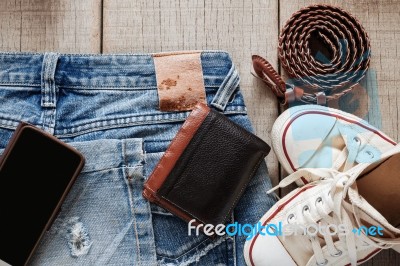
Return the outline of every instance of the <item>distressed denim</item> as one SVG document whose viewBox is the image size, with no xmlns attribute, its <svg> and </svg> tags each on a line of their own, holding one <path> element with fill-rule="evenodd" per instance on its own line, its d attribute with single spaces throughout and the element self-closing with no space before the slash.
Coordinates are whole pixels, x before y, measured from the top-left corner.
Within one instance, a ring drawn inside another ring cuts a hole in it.
<svg viewBox="0 0 400 266">
<path fill-rule="evenodd" d="M 36 54 L 14 53 L 0 53 L 0 153 L 20 121 L 26 121 L 43 129 L 78 149 L 86 158 L 86 165 L 63 204 L 61 212 L 51 228 L 45 235 L 31 261 L 32 265 L 188 265 L 244 265 L 243 250 L 245 236 L 226 236 L 210 239 L 203 235 L 189 237 L 187 223 L 142 198 L 142 186 L 190 112 L 159 112 L 154 62 L 151 54 L 123 55 L 65 55 L 54 53 Z M 202 68 L 208 104 L 248 130 L 252 130 L 239 85 L 239 76 L 228 54 L 220 51 L 206 51 L 201 54 Z M 274 199 L 265 192 L 271 187 L 265 163 L 263 163 L 235 209 L 232 218 L 239 223 L 255 224 L 259 219 L 274 203 Z"/>
</svg>

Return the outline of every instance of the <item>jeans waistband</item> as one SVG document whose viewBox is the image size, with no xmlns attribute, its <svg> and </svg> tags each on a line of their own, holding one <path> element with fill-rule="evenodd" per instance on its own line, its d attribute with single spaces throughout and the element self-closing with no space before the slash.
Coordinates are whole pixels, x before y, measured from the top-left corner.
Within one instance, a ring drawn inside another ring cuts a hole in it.
<svg viewBox="0 0 400 266">
<path fill-rule="evenodd" d="M 0 96 L 4 97 L 5 105 L 0 108 L 0 126 L 13 129 L 21 120 L 42 126 L 46 131 L 63 135 L 75 135 L 94 129 L 154 123 L 160 123 L 164 121 L 183 120 L 189 112 L 161 112 L 158 107 L 157 82 L 153 54 L 82 55 L 78 54 L 40 53 L 0 53 Z M 228 53 L 221 51 L 201 51 L 200 56 L 202 69 L 208 104 L 218 110 L 230 113 L 245 113 L 246 109 L 242 96 L 239 92 L 239 75 Z M 163 54 L 178 54 L 190 52 L 171 52 Z"/>
<path fill-rule="evenodd" d="M 79 88 L 87 89 L 94 88 L 127 88 L 156 87 L 155 72 L 152 54 L 114 54 L 116 55 L 66 54 L 49 53 L 47 54 L 35 53 L 0 53 L 0 84 L 7 85 L 41 86 L 43 76 L 42 71 L 46 64 L 51 64 L 51 60 L 56 56 L 56 63 L 54 76 L 56 85 L 64 87 Z M 201 58 L 204 78 L 206 87 L 219 86 L 222 82 L 230 70 L 232 62 L 228 53 L 221 51 L 202 51 Z M 52 59 L 49 55 L 49 54 L 53 55 Z"/>
</svg>

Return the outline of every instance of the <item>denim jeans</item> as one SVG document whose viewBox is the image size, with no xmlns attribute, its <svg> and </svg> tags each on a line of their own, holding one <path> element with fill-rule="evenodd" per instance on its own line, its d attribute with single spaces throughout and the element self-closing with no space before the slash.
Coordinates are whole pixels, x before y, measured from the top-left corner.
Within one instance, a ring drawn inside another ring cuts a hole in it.
<svg viewBox="0 0 400 266">
<path fill-rule="evenodd" d="M 174 112 L 159 112 L 154 62 L 152 54 L 122 55 L 65 55 L 54 53 L 36 54 L 14 53 L 0 53 L 0 153 L 20 121 L 26 121 L 43 129 L 78 149 L 86 158 L 86 165 L 63 204 L 61 212 L 51 228 L 45 235 L 31 261 L 32 265 L 191 265 L 244 265 L 243 250 L 245 236 L 227 236 L 211 239 L 203 235 L 189 237 L 187 223 L 142 198 L 143 185 L 189 113 L 188 111 Z M 220 51 L 206 51 L 201 53 L 201 62 L 208 104 L 248 130 L 252 130 L 242 95 L 239 88 L 239 76 L 228 54 Z M 254 224 L 274 204 L 274 199 L 265 192 L 271 187 L 265 163 L 258 170 L 233 213 L 233 219 L 238 222 Z"/>
</svg>

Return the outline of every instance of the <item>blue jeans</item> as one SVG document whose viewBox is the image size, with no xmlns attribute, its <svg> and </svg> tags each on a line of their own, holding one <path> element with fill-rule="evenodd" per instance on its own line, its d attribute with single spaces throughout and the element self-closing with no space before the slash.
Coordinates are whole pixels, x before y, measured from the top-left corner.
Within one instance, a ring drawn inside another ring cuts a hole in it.
<svg viewBox="0 0 400 266">
<path fill-rule="evenodd" d="M 0 53 L 0 153 L 4 149 L 14 130 L 21 120 L 38 126 L 80 150 L 86 158 L 86 164 L 63 205 L 62 210 L 52 227 L 43 238 L 31 262 L 34 265 L 185 265 L 244 265 L 243 250 L 245 236 L 225 237 L 210 239 L 203 235 L 188 237 L 188 227 L 186 223 L 157 206 L 150 203 L 142 197 L 143 184 L 190 112 L 162 112 L 158 110 L 158 101 L 154 63 L 151 54 L 131 55 L 64 55 L 53 53 L 40 54 Z M 248 130 L 252 130 L 242 95 L 240 91 L 238 74 L 228 54 L 224 52 L 211 51 L 200 54 L 208 104 Z M 266 165 L 262 164 L 234 211 L 233 217 L 236 222 L 254 224 L 274 204 L 274 199 L 265 192 L 271 187 Z"/>
</svg>

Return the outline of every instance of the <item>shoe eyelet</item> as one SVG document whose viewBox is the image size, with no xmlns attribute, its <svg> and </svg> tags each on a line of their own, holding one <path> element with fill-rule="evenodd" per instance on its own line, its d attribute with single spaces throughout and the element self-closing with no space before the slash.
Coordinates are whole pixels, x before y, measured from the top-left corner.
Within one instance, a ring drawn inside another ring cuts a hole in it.
<svg viewBox="0 0 400 266">
<path fill-rule="evenodd" d="M 361 143 L 361 141 L 358 137 L 354 137 L 353 140 L 357 143 Z"/>
<path fill-rule="evenodd" d="M 308 205 L 306 205 L 304 206 L 302 212 L 303 210 L 303 214 L 305 212 L 309 212 L 310 208 Z"/>
<path fill-rule="evenodd" d="M 316 265 L 319 266 L 324 266 L 328 264 L 328 260 L 326 258 L 325 261 L 322 263 L 316 262 Z"/>
<path fill-rule="evenodd" d="M 340 257 L 341 256 L 343 252 L 339 249 L 337 249 L 337 253 L 333 254 L 330 255 L 333 257 Z"/>
<path fill-rule="evenodd" d="M 371 160 L 372 159 L 374 158 L 374 154 L 370 151 L 365 151 L 365 152 L 369 157 L 370 155 Z"/>
<path fill-rule="evenodd" d="M 316 200 L 315 205 L 317 205 L 319 203 L 323 203 L 323 201 L 321 197 L 318 197 Z"/>
<path fill-rule="evenodd" d="M 287 222 L 290 224 L 293 219 L 295 219 L 295 215 L 293 214 L 289 214 L 288 219 L 287 217 Z"/>
</svg>

